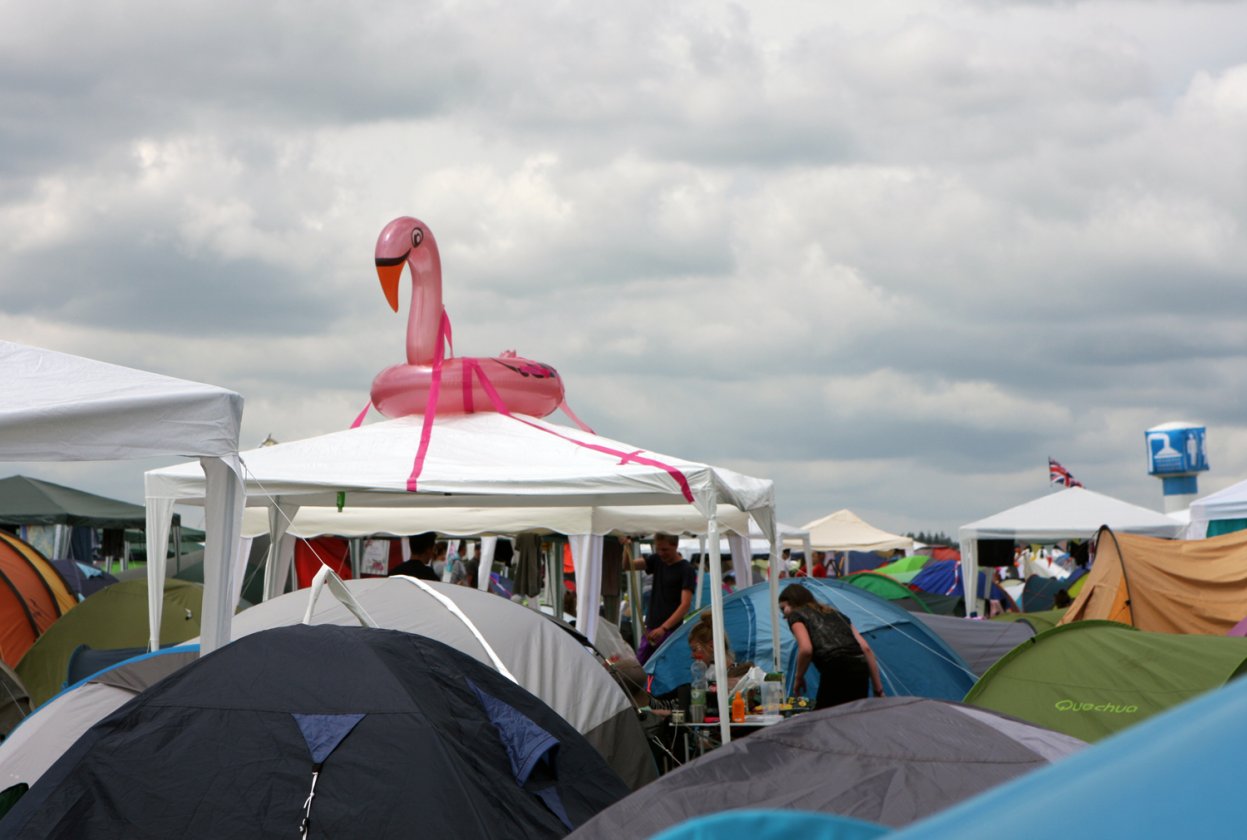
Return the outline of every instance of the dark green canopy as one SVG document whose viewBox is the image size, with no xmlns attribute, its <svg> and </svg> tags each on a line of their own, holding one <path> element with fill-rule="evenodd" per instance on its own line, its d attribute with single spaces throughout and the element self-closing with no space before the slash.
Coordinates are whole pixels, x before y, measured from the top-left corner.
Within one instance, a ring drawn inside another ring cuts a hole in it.
<svg viewBox="0 0 1247 840">
<path fill-rule="evenodd" d="M 0 479 L 0 525 L 62 525 L 112 529 L 145 527 L 146 515 L 144 506 L 107 498 L 49 482 L 18 475 Z"/>
</svg>

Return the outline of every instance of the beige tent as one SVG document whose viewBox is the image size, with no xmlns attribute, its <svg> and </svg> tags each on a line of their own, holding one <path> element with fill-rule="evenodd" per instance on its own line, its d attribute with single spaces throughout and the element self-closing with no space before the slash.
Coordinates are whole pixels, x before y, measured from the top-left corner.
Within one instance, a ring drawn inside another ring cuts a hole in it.
<svg viewBox="0 0 1247 840">
<path fill-rule="evenodd" d="M 802 530 L 809 532 L 809 545 L 813 550 L 832 551 L 887 551 L 900 549 L 908 552 L 912 550 L 913 542 L 911 538 L 888 533 L 865 522 L 848 509 L 843 509 L 803 525 Z M 802 539 L 785 539 L 783 544 L 795 548 L 802 547 Z"/>
<path fill-rule="evenodd" d="M 1082 619 L 1108 619 L 1153 632 L 1224 635 L 1247 614 L 1247 531 L 1201 540 L 1170 540 L 1116 532 L 1104 526 L 1097 535 L 1095 561 L 1080 592 L 1060 623 L 1065 624 Z"/>
</svg>

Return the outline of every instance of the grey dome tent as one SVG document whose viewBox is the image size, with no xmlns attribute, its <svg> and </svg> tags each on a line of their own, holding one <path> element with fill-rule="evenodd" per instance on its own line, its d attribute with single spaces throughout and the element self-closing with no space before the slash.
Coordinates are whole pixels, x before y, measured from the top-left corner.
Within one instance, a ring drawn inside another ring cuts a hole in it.
<svg viewBox="0 0 1247 840">
<path fill-rule="evenodd" d="M 953 616 L 915 613 L 916 617 L 948 644 L 964 660 L 976 677 L 980 677 L 993 665 L 1018 645 L 1033 637 L 1037 631 L 1029 624 L 1021 621 L 1013 622 L 982 621 Z"/>
<path fill-rule="evenodd" d="M 657 778 L 657 768 L 630 699 L 593 654 L 564 629 L 540 613 L 487 592 L 456 585 L 425 582 L 402 576 L 344 581 L 345 588 L 378 626 L 423 635 L 445 643 L 491 667 L 494 654 L 519 684 L 545 702 L 581 733 L 633 789 Z M 303 622 L 308 608 L 309 591 L 300 589 L 242 611 L 233 622 L 235 639 L 269 628 Z M 361 621 L 339 601 L 331 597 L 319 597 L 309 619 L 309 623 L 358 625 Z"/>
<path fill-rule="evenodd" d="M 29 791 L 0 822 L 0 835 L 22 837 L 268 838 L 276 836 L 333 837 L 559 838 L 628 792 L 626 787 L 582 736 L 539 700 L 490 668 L 438 642 L 414 635 L 370 627 L 302 626 L 278 628 L 241 639 L 180 670 L 91 728 Z"/>
<path fill-rule="evenodd" d="M 63 690 L 24 719 L 0 745 L 0 791 L 22 783 L 32 785 L 89 728 L 138 694 L 199 657 L 199 647 L 183 645 L 137 656 L 103 670 Z"/>
<path fill-rule="evenodd" d="M 605 810 L 569 836 L 568 840 L 614 840 L 621 837 L 647 837 L 694 817 L 734 809 L 791 809 L 835 814 L 899 827 L 1083 748 L 1082 740 L 954 702 L 910 697 L 886 697 L 861 700 L 797 716 L 725 745 L 675 770 Z"/>
</svg>

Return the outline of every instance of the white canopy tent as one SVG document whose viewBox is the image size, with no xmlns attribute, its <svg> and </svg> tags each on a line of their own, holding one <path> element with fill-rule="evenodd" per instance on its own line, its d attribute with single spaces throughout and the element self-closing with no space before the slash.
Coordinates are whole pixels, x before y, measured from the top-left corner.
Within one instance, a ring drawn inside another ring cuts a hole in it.
<svg viewBox="0 0 1247 840">
<path fill-rule="evenodd" d="M 977 541 L 985 539 L 1009 539 L 1023 542 L 1050 543 L 1068 539 L 1091 539 L 1104 524 L 1117 531 L 1167 538 L 1176 537 L 1183 529 L 1182 523 L 1164 514 L 1079 487 L 1065 488 L 961 527 L 958 533 L 960 546 L 962 575 L 967 615 L 977 614 Z"/>
<path fill-rule="evenodd" d="M 753 584 L 753 569 L 752 558 L 760 553 L 769 556 L 768 569 L 775 564 L 775 556 L 771 553 L 778 543 L 791 539 L 800 541 L 805 550 L 807 573 L 813 570 L 808 531 L 777 521 L 774 535 L 769 535 L 753 520 L 749 518 L 747 531 L 735 530 L 720 540 L 720 553 L 731 554 L 738 588 L 747 588 Z M 681 542 L 681 551 L 695 551 L 704 556 L 707 552 L 707 543 L 702 532 L 690 532 L 693 536 Z M 704 574 L 699 564 L 698 590 L 694 598 L 693 604 L 700 604 L 704 582 Z"/>
<path fill-rule="evenodd" d="M 764 527 L 774 531 L 773 482 L 663 455 L 534 418 L 488 413 L 438 418 L 429 437 L 422 440 L 423 417 L 412 416 L 241 453 L 248 505 L 268 506 L 274 547 L 298 508 L 305 506 L 355 508 L 562 507 L 658 505 L 691 506 L 705 519 L 710 542 L 718 542 L 718 506 L 723 503 L 749 513 Z M 147 472 L 148 508 L 171 514 L 174 503 L 201 500 L 206 490 L 201 473 L 189 464 Z M 715 644 L 723 644 L 722 592 L 712 590 Z M 723 736 L 728 736 L 727 695 L 720 698 Z M 720 560 L 712 555 L 712 573 L 721 578 Z M 725 666 L 718 662 L 719 678 L 726 684 Z"/>
<path fill-rule="evenodd" d="M 199 475 L 205 512 L 205 585 L 202 623 L 205 653 L 228 641 L 229 625 L 242 581 L 226 558 L 235 557 L 243 499 L 237 448 L 243 404 L 241 395 L 225 389 L 0 340 L 0 367 L 5 383 L 5 398 L 0 403 L 0 459 L 23 461 L 116 460 L 178 455 L 200 457 L 187 467 Z M 147 509 L 150 644 L 157 649 L 171 511 Z"/>
<path fill-rule="evenodd" d="M 271 553 L 266 579 L 273 588 L 266 592 L 266 599 L 276 595 L 291 572 L 295 538 L 310 539 L 324 534 L 342 537 L 402 536 L 431 531 L 450 537 L 482 537 L 482 565 L 487 566 L 493 554 L 493 537 L 528 533 L 568 535 L 576 568 L 577 590 L 596 600 L 591 590 L 601 592 L 599 539 L 606 534 L 630 535 L 660 533 L 704 535 L 709 521 L 692 505 L 672 505 L 532 507 L 343 508 L 299 507 L 285 527 L 284 535 L 277 551 Z M 757 527 L 746 513 L 728 504 L 719 504 L 715 515 L 721 531 L 735 537 Z M 242 534 L 246 539 L 270 533 L 270 517 L 264 508 L 248 508 L 243 515 Z M 599 613 L 594 609 L 579 610 L 576 620 L 577 629 L 588 638 L 596 638 Z M 488 585 L 488 575 L 478 575 L 478 588 L 485 590 Z M 599 538 L 593 542 L 578 538 L 587 534 Z"/>
<path fill-rule="evenodd" d="M 1186 537 L 1190 539 L 1201 539 L 1207 537 L 1209 523 L 1222 520 L 1247 520 L 1247 481 L 1243 481 L 1198 499 L 1191 503 L 1189 510 L 1189 525 L 1186 531 Z"/>
<path fill-rule="evenodd" d="M 402 536 L 433 530 L 450 537 L 504 536 L 525 532 L 561 534 L 637 534 L 655 532 L 698 534 L 704 532 L 708 521 L 691 506 L 613 506 L 541 507 L 343 508 L 300 507 L 286 531 L 288 535 L 303 538 L 330 534 L 345 537 L 381 535 Z M 262 508 L 250 508 L 243 513 L 242 536 L 253 537 L 269 533 L 268 518 Z M 721 530 L 736 533 L 747 528 L 748 515 L 728 505 L 718 505 L 717 516 Z"/>
<path fill-rule="evenodd" d="M 811 549 L 822 551 L 888 551 L 898 549 L 910 552 L 914 543 L 913 538 L 892 534 L 869 524 L 848 509 L 842 509 L 802 525 L 803 535 L 784 536 L 783 545 L 794 548 L 803 545 L 806 558 L 807 574 L 812 574 Z"/>
</svg>

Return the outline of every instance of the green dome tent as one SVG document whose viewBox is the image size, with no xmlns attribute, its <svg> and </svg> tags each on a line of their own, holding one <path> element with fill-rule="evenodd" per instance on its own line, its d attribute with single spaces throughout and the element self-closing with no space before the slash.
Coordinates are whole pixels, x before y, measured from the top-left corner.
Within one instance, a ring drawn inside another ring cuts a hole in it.
<svg viewBox="0 0 1247 840">
<path fill-rule="evenodd" d="M 1019 613 L 1015 612 L 1004 613 L 994 616 L 989 620 L 1001 622 L 1022 622 L 1030 625 L 1037 634 L 1053 628 L 1058 624 L 1068 608 L 1057 608 L 1044 611 Z"/>
<path fill-rule="evenodd" d="M 1011 715 L 1085 740 L 1096 741 L 1226 683 L 1247 671 L 1247 638 L 1151 633 L 1109 621 L 1087 620 L 1050 629 L 1019 645 L 988 670 L 966 695 L 965 703 Z"/>
<path fill-rule="evenodd" d="M 900 581 L 876 570 L 869 570 L 851 574 L 845 577 L 843 581 L 861 589 L 868 591 L 911 612 L 931 614 L 955 615 L 959 607 L 964 613 L 964 607 L 959 596 L 948 596 L 912 589 Z"/>
<path fill-rule="evenodd" d="M 879 567 L 873 570 L 881 574 L 885 574 L 903 583 L 908 584 L 924 566 L 932 561 L 931 557 L 924 555 L 910 555 Z"/>
<path fill-rule="evenodd" d="M 0 741 L 4 740 L 14 728 L 30 714 L 31 708 L 28 692 L 17 674 L 5 663 L 0 660 Z"/>
<path fill-rule="evenodd" d="M 918 595 L 898 580 L 872 570 L 854 573 L 845 577 L 845 582 L 875 594 L 913 612 L 932 612 L 926 605 L 914 596 Z"/>
<path fill-rule="evenodd" d="M 32 706 L 38 706 L 56 694 L 66 683 L 71 655 L 81 645 L 102 649 L 146 647 L 149 635 L 148 626 L 147 584 L 145 580 L 119 582 L 95 593 L 54 623 L 26 653 L 15 669 L 29 691 Z M 203 594 L 203 585 L 170 578 L 165 583 L 160 639 L 162 646 L 176 644 L 199 635 Z"/>
</svg>

